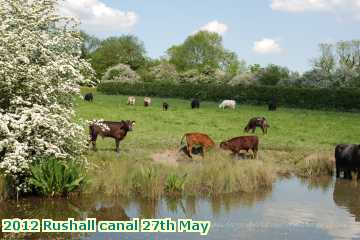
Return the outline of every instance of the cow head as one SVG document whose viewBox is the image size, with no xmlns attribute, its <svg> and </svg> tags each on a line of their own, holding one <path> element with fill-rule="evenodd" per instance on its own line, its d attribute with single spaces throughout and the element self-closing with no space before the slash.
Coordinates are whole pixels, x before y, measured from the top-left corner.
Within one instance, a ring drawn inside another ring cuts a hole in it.
<svg viewBox="0 0 360 240">
<path fill-rule="evenodd" d="M 122 121 L 123 124 L 122 129 L 124 129 L 126 131 L 132 131 L 134 126 L 135 126 L 135 121 L 128 120 L 126 121 Z"/>
</svg>

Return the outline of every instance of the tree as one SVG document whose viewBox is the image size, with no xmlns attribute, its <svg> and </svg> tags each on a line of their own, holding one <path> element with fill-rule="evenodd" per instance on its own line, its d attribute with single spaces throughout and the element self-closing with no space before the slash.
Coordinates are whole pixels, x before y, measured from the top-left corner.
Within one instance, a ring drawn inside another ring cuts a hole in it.
<svg viewBox="0 0 360 240">
<path fill-rule="evenodd" d="M 165 60 L 164 60 L 159 64 L 157 65 L 152 67 L 149 69 L 149 73 L 154 81 L 169 82 L 174 83 L 178 83 L 179 79 L 179 75 L 177 71 L 176 72 L 176 67 L 172 64 L 168 62 Z"/>
<path fill-rule="evenodd" d="M 144 45 L 137 37 L 130 35 L 126 35 L 119 37 L 111 37 L 101 42 L 100 47 L 95 51 L 91 55 L 92 65 L 95 70 L 99 79 L 109 67 L 116 65 L 120 63 L 125 64 L 130 66 L 132 70 L 136 71 L 144 64 L 146 60 L 145 55 L 145 49 Z"/>
<path fill-rule="evenodd" d="M 257 82 L 263 85 L 276 85 L 281 81 L 289 78 L 289 71 L 286 67 L 282 67 L 277 65 L 271 64 L 270 63 L 267 67 L 258 69 L 258 70 L 253 69 L 255 76 Z"/>
<path fill-rule="evenodd" d="M 57 0 L 0 0 L 0 112 L 0 169 L 8 178 L 12 180 L 18 191 L 24 191 L 28 190 L 25 180 L 29 174 L 31 164 L 47 158 L 66 159 L 77 159 L 81 158 L 86 145 L 82 127 L 74 122 L 73 99 L 79 92 L 79 83 L 85 80 L 80 72 L 91 72 L 90 65 L 84 60 L 80 58 L 81 52 L 81 39 L 75 23 L 70 19 L 58 16 L 56 12 Z"/>
<path fill-rule="evenodd" d="M 173 46 L 167 50 L 167 54 L 171 63 L 175 65 L 178 71 L 183 72 L 193 69 L 195 69 L 201 73 L 207 74 L 209 69 L 214 72 L 219 69 L 230 74 L 235 75 L 239 66 L 239 62 L 235 53 L 226 50 L 222 45 L 222 38 L 219 34 L 205 31 L 201 31 L 188 37 L 181 45 Z"/>
<path fill-rule="evenodd" d="M 83 41 L 81 45 L 81 57 L 85 59 L 86 59 L 90 58 L 90 54 L 96 50 L 100 45 L 101 44 L 101 40 L 98 38 L 94 36 L 90 35 L 83 31 L 80 31 L 80 35 L 81 35 Z"/>
<path fill-rule="evenodd" d="M 123 64 L 118 64 L 118 65 L 111 67 L 107 70 L 102 79 L 102 81 L 116 81 L 132 83 L 138 82 L 140 80 L 140 76 L 127 65 Z"/>
</svg>

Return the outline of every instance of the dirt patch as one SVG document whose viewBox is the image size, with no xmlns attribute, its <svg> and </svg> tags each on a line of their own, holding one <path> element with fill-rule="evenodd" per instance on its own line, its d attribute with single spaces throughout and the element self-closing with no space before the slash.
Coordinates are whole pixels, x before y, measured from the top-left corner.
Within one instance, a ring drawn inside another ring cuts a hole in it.
<svg viewBox="0 0 360 240">
<path fill-rule="evenodd" d="M 152 154 L 152 158 L 155 162 L 167 165 L 174 166 L 178 166 L 178 159 L 181 158 L 181 154 L 177 152 L 179 151 L 173 150 L 166 150 L 166 151 L 159 153 Z"/>
</svg>

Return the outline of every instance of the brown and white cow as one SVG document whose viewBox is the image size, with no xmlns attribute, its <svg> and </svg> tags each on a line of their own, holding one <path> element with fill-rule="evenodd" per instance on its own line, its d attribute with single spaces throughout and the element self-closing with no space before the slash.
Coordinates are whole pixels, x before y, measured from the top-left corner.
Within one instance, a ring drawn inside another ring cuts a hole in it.
<svg viewBox="0 0 360 240">
<path fill-rule="evenodd" d="M 89 144 L 92 143 L 93 148 L 96 152 L 96 141 L 99 134 L 102 138 L 106 137 L 110 137 L 115 139 L 116 149 L 117 152 L 119 152 L 119 145 L 120 141 L 124 139 L 129 131 L 132 131 L 135 124 L 135 121 L 126 120 L 126 121 L 115 122 L 111 121 L 94 121 L 94 122 L 90 124 L 89 129 L 90 139 Z"/>
<path fill-rule="evenodd" d="M 187 149 L 187 153 L 190 158 L 192 158 L 192 154 L 191 156 L 193 146 L 195 145 L 199 145 L 202 146 L 204 152 L 215 146 L 215 144 L 213 140 L 206 134 L 202 133 L 194 132 L 192 133 L 187 133 L 183 136 L 181 140 L 181 144 L 183 144 L 184 137 L 185 139 L 186 137 Z"/>
<path fill-rule="evenodd" d="M 245 127 L 244 130 L 245 132 L 249 132 L 251 129 L 254 134 L 256 127 L 260 127 L 262 130 L 263 134 L 267 134 L 267 128 L 271 127 L 270 126 L 265 118 L 266 117 L 253 117 L 255 118 L 251 118 L 248 123 Z"/>
<path fill-rule="evenodd" d="M 241 137 L 236 137 L 226 141 L 224 141 L 220 143 L 220 148 L 225 149 L 223 150 L 228 150 L 232 151 L 235 155 L 239 155 L 241 150 L 245 150 L 247 151 L 252 150 L 254 159 L 255 158 L 257 158 L 257 154 L 258 150 L 259 140 L 257 136 L 239 136 Z"/>
<path fill-rule="evenodd" d="M 144 106 L 146 107 L 150 106 L 151 102 L 151 98 L 149 97 L 145 97 L 144 100 Z"/>
</svg>

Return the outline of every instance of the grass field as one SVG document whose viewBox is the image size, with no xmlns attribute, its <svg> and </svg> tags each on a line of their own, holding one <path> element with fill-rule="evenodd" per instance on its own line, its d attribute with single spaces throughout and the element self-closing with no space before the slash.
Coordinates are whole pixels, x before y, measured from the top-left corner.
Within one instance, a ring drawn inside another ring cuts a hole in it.
<svg viewBox="0 0 360 240">
<path fill-rule="evenodd" d="M 360 114 L 354 113 L 328 112 L 280 108 L 275 112 L 268 112 L 266 106 L 250 106 L 239 103 L 236 110 L 218 109 L 218 103 L 212 102 L 202 102 L 199 110 L 191 110 L 189 100 L 152 98 L 152 106 L 147 108 L 143 107 L 143 97 L 137 97 L 136 106 L 126 106 L 127 96 L 112 96 L 95 93 L 94 103 L 85 102 L 79 99 L 76 104 L 76 110 L 78 117 L 85 120 L 100 119 L 117 121 L 130 119 L 136 121 L 136 126 L 120 144 L 120 155 L 113 152 L 115 147 L 113 139 L 98 139 L 98 152 L 89 151 L 90 173 L 92 181 L 89 191 L 104 190 L 113 194 L 127 195 L 135 193 L 152 197 L 163 194 L 166 188 L 169 193 L 180 192 L 188 194 L 195 194 L 199 193 L 210 194 L 257 191 L 261 188 L 270 187 L 275 178 L 276 174 L 294 173 L 302 176 L 317 176 L 331 173 L 334 145 L 341 143 L 356 143 L 360 140 L 357 134 L 360 130 Z M 182 157 L 180 162 L 170 161 L 180 144 L 180 140 L 184 133 L 196 131 L 206 133 L 218 144 L 222 141 L 238 136 L 244 135 L 243 129 L 249 119 L 256 116 L 265 116 L 271 126 L 267 135 L 262 135 L 260 128 L 256 132 L 260 139 L 259 161 L 251 160 L 237 160 L 230 156 L 229 152 L 222 151 L 218 148 L 209 152 L 204 159 L 200 157 L 195 157 L 194 161 L 189 161 L 186 157 Z M 169 103 L 170 109 L 166 112 L 162 111 L 162 104 L 164 100 Z M 158 154 L 159 161 L 154 160 L 154 154 Z"/>
</svg>

